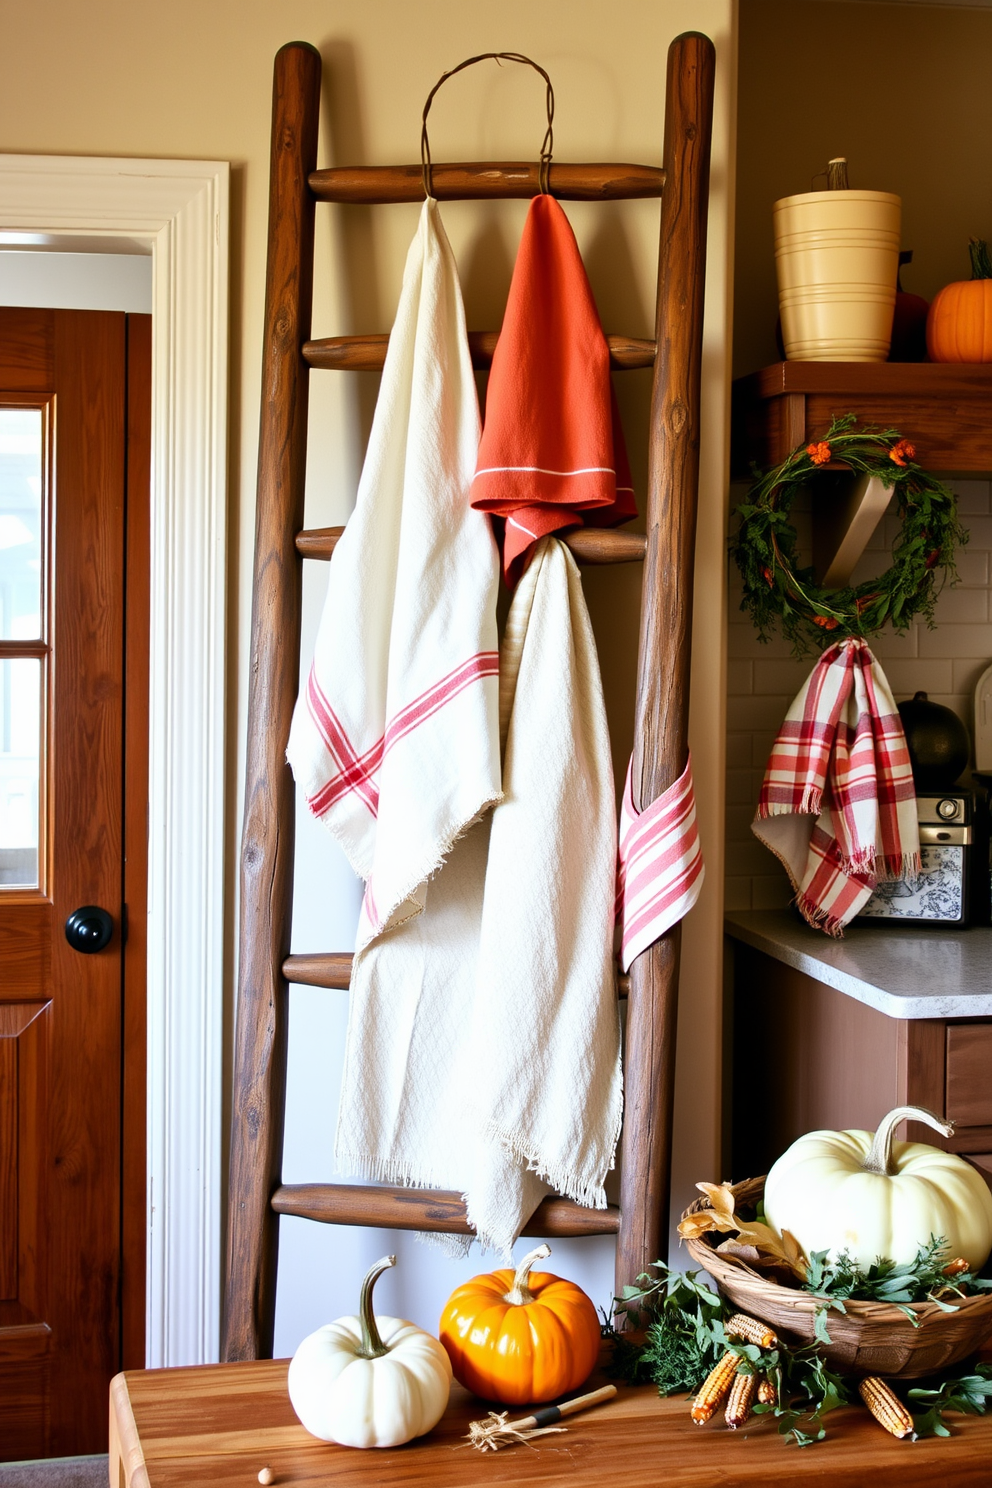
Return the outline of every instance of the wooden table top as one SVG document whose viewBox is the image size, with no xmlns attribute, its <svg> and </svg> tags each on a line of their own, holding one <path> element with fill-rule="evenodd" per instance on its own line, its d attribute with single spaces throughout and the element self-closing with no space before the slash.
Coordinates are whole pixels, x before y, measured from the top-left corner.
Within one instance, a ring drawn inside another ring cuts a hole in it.
<svg viewBox="0 0 992 1488">
<path fill-rule="evenodd" d="M 445 1417 L 431 1434 L 402 1448 L 361 1451 L 318 1442 L 297 1423 L 286 1390 L 287 1361 L 256 1362 L 119 1374 L 111 1386 L 111 1488 L 257 1488 L 257 1473 L 266 1464 L 274 1471 L 276 1488 L 323 1483 L 345 1488 L 394 1483 L 429 1488 L 461 1488 L 488 1483 L 528 1488 L 567 1476 L 574 1488 L 609 1483 L 619 1488 L 733 1488 L 810 1483 L 822 1488 L 986 1488 L 992 1484 L 992 1417 L 950 1416 L 951 1438 L 901 1442 L 885 1434 L 861 1408 L 842 1408 L 828 1416 L 828 1440 L 801 1450 L 779 1438 L 773 1420 L 762 1416 L 737 1434 L 725 1430 L 721 1416 L 702 1429 L 690 1422 L 685 1396 L 661 1400 L 653 1387 L 621 1388 L 617 1399 L 567 1421 L 567 1433 L 485 1454 L 461 1445 L 469 1420 L 485 1418 L 487 1407 L 456 1385 Z M 604 1382 L 597 1374 L 586 1388 Z"/>
</svg>

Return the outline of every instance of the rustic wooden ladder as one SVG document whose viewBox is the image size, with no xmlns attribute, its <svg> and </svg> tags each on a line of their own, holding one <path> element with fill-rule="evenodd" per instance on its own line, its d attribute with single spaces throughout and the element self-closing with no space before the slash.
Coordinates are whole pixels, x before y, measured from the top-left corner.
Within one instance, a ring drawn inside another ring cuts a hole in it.
<svg viewBox="0 0 992 1488">
<path fill-rule="evenodd" d="M 272 1354 L 279 1214 L 290 1214 L 330 1223 L 470 1233 L 458 1194 L 383 1186 L 281 1184 L 289 983 L 348 989 L 351 955 L 289 955 L 294 845 L 294 785 L 284 756 L 297 688 L 303 558 L 329 559 L 341 529 L 303 530 L 309 368 L 381 370 L 388 336 L 370 335 L 310 340 L 315 202 L 394 203 L 423 200 L 422 166 L 315 169 L 322 58 L 311 45 L 292 42 L 275 60 L 268 247 L 256 525 L 245 811 L 241 867 L 241 926 L 225 1299 L 222 1353 L 229 1362 Z M 563 537 L 580 564 L 644 561 L 633 767 L 634 802 L 648 805 L 680 776 L 686 765 L 693 568 L 698 476 L 700 366 L 714 50 L 708 37 L 687 32 L 669 49 L 663 169 L 625 164 L 551 164 L 548 186 L 559 199 L 592 200 L 662 197 L 655 341 L 609 336 L 613 368 L 654 367 L 645 535 L 586 528 Z M 617 1289 L 663 1253 L 667 1229 L 680 935 L 678 926 L 636 959 L 617 991 L 628 998 L 620 1207 L 596 1212 L 557 1196 L 543 1201 L 523 1233 L 550 1237 L 617 1233 Z M 434 196 L 439 199 L 532 198 L 540 189 L 538 164 L 477 163 L 433 165 Z M 475 367 L 489 367 L 497 334 L 469 335 Z"/>
</svg>

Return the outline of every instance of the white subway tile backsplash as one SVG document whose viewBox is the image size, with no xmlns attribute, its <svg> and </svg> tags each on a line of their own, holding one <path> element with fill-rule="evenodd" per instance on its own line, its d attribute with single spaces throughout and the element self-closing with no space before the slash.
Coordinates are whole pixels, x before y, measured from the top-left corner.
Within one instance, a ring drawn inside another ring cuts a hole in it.
<svg viewBox="0 0 992 1488">
<path fill-rule="evenodd" d="M 758 910 L 767 910 L 785 908 L 790 904 L 795 895 L 785 871 L 779 867 L 777 872 L 766 876 L 762 875 L 752 877 L 752 897 L 751 908 Z M 766 860 L 774 866 L 775 860 L 771 853 L 766 852 Z"/>
<path fill-rule="evenodd" d="M 888 660 L 915 658 L 918 654 L 919 626 L 913 624 L 905 632 L 899 633 L 889 629 L 870 640 L 871 647 L 876 657 L 883 665 L 883 669 Z"/>
<path fill-rule="evenodd" d="M 760 642 L 751 621 L 748 617 L 743 624 L 733 624 L 728 627 L 728 662 L 732 663 L 738 660 L 748 658 L 765 659 L 763 658 L 784 659 L 792 656 L 792 647 L 789 642 L 778 636 L 773 637 L 766 643 Z"/>
<path fill-rule="evenodd" d="M 750 874 L 757 877 L 774 874 L 776 870 L 777 860 L 774 854 L 752 834 L 747 842 L 742 839 L 734 843 L 735 871 L 744 874 Z M 783 869 L 783 879 L 787 880 Z"/>
<path fill-rule="evenodd" d="M 959 551 L 956 557 L 956 565 L 959 579 L 962 586 L 974 586 L 978 587 L 987 585 L 989 574 L 989 554 L 985 551 L 966 548 Z"/>
<path fill-rule="evenodd" d="M 756 772 L 758 776 L 757 785 L 753 785 L 750 774 L 746 789 L 747 793 L 735 802 L 728 802 L 726 820 L 727 836 L 729 840 L 740 841 L 747 841 L 751 839 L 751 824 L 754 817 L 755 804 L 760 786 L 761 772 Z"/>
<path fill-rule="evenodd" d="M 968 516 L 963 519 L 963 524 L 968 530 L 970 539 L 968 547 L 972 550 L 980 549 L 987 551 L 992 548 L 992 516 Z"/>
<path fill-rule="evenodd" d="M 883 662 L 883 669 L 897 701 L 912 695 L 920 689 L 930 693 L 954 692 L 953 665 L 951 660 L 937 659 L 897 659 Z"/>
<path fill-rule="evenodd" d="M 752 798 L 752 772 L 750 768 L 728 768 L 726 775 L 726 799 L 728 808 L 732 805 L 750 802 Z"/>
<path fill-rule="evenodd" d="M 977 658 L 992 655 L 992 623 L 979 624 L 942 624 L 933 630 L 921 629 L 919 637 L 919 656 L 926 658 L 948 658 L 952 659 Z"/>
<path fill-rule="evenodd" d="M 935 619 L 938 627 L 951 623 L 973 623 L 986 622 L 988 618 L 988 598 L 987 589 L 956 587 L 946 587 L 939 596 L 935 612 Z"/>
<path fill-rule="evenodd" d="M 747 729 L 754 731 L 771 729 L 775 733 L 784 717 L 792 697 L 786 696 L 752 697 L 735 696 L 728 698 L 727 709 L 729 726 L 736 731 Z"/>
<path fill-rule="evenodd" d="M 753 673 L 755 663 L 751 661 L 735 658 L 728 668 L 728 696 L 748 695 L 755 691 Z"/>
<path fill-rule="evenodd" d="M 814 658 L 806 658 L 800 661 L 794 659 L 766 660 L 762 658 L 754 661 L 754 684 L 753 689 L 756 694 L 787 694 L 792 698 L 798 692 L 814 664 Z"/>
<path fill-rule="evenodd" d="M 752 734 L 747 731 L 728 733 L 726 742 L 727 758 L 728 767 L 745 767 L 751 762 Z"/>
<path fill-rule="evenodd" d="M 965 695 L 972 699 L 979 679 L 987 667 L 992 664 L 992 654 L 982 659 L 962 658 L 953 661 L 953 685 L 951 690 L 955 693 Z"/>
<path fill-rule="evenodd" d="M 764 771 L 782 720 L 780 719 L 778 724 L 775 728 L 756 732 L 752 735 L 752 763 L 754 767 Z"/>
<path fill-rule="evenodd" d="M 957 495 L 959 515 L 963 517 L 988 515 L 990 511 L 990 482 L 986 480 L 961 480 L 950 483 Z"/>
<path fill-rule="evenodd" d="M 751 887 L 752 881 L 750 877 L 734 875 L 725 878 L 724 893 L 725 909 L 729 912 L 750 910 L 752 906 L 751 899 Z"/>
</svg>

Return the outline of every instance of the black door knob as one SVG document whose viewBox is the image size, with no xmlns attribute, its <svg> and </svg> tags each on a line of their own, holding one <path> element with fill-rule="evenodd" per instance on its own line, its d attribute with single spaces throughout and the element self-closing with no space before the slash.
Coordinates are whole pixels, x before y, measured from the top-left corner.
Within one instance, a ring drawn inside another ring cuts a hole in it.
<svg viewBox="0 0 992 1488">
<path fill-rule="evenodd" d="M 101 907 L 89 905 L 78 908 L 68 918 L 65 925 L 65 934 L 70 947 L 83 954 L 91 954 L 101 951 L 109 944 L 113 931 L 113 921 L 111 915 Z"/>
</svg>

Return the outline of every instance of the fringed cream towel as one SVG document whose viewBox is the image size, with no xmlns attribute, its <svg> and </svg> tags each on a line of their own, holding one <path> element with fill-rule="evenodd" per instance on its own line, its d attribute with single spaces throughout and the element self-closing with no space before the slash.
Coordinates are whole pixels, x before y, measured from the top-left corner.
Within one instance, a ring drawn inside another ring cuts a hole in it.
<svg viewBox="0 0 992 1488">
<path fill-rule="evenodd" d="M 425 913 L 374 941 L 356 959 L 352 981 L 352 1007 L 337 1147 L 339 1163 L 382 1180 L 456 1189 L 466 1196 L 469 1218 L 484 1246 L 506 1253 L 549 1185 L 585 1205 L 605 1207 L 604 1181 L 614 1157 L 621 1116 L 619 1027 L 612 948 L 614 870 L 616 849 L 615 799 L 605 712 L 594 642 L 576 565 L 560 542 L 542 540 L 514 595 L 501 654 L 500 679 L 504 799 L 495 811 L 462 838 L 428 888 Z M 469 1242 L 441 1237 L 451 1250 L 466 1250 Z"/>
</svg>

